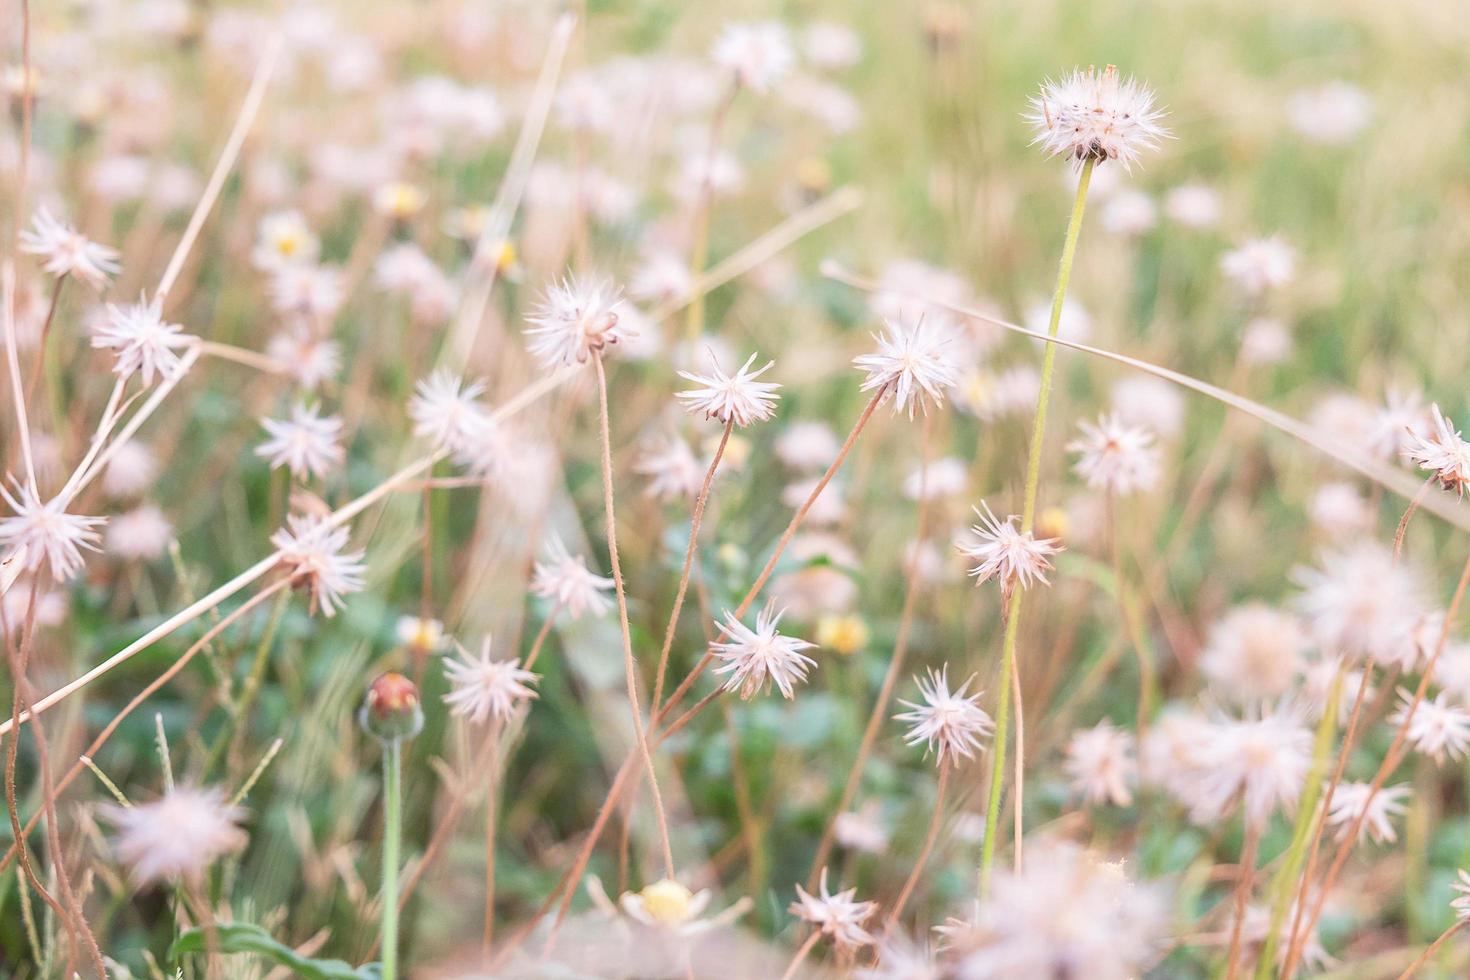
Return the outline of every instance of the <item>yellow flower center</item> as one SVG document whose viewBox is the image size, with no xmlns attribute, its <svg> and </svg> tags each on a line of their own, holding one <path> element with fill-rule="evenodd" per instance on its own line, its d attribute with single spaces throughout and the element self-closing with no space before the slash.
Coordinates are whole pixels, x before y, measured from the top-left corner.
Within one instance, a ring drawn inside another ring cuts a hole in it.
<svg viewBox="0 0 1470 980">
<path fill-rule="evenodd" d="M 674 925 L 684 922 L 689 918 L 693 894 L 690 890 L 672 879 L 664 879 L 647 886 L 639 893 L 643 909 L 649 917 L 662 924 Z"/>
</svg>

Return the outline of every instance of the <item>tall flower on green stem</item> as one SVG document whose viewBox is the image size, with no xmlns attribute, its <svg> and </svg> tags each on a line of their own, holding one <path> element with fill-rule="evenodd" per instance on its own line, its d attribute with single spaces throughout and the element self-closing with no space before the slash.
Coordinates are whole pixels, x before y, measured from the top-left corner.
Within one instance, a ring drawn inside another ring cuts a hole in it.
<svg viewBox="0 0 1470 980">
<path fill-rule="evenodd" d="M 359 715 L 360 725 L 379 740 L 383 749 L 384 802 L 381 913 L 382 980 L 396 980 L 398 952 L 398 885 L 402 816 L 402 743 L 415 737 L 423 727 L 424 719 L 417 686 L 402 674 L 387 672 L 373 681 Z"/>
<path fill-rule="evenodd" d="M 1093 170 L 1099 164 L 1113 159 L 1128 168 L 1167 135 L 1149 90 L 1132 79 L 1122 80 L 1112 65 L 1098 73 L 1092 67 L 1043 86 L 1026 117 L 1035 129 L 1035 142 L 1051 156 L 1067 156 L 1079 170 L 1076 191 L 1061 256 L 1048 325 L 1048 336 L 1057 337 Z M 996 732 L 980 872 L 980 891 L 986 889 L 993 859 L 1003 777 L 1022 590 L 1013 590 L 1004 596 L 1005 613 L 1000 683 L 997 688 Z M 1036 512 L 1042 444 L 1054 371 L 1055 345 L 1048 343 L 1043 354 L 1040 389 L 1033 422 L 1019 530 L 1022 535 L 1031 532 Z"/>
</svg>

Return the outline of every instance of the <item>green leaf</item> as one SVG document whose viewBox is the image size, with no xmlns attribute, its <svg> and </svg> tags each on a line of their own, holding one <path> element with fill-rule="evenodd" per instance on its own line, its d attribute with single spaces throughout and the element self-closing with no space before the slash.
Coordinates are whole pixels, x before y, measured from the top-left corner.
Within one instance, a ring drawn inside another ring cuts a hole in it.
<svg viewBox="0 0 1470 980">
<path fill-rule="evenodd" d="M 224 923 L 213 926 L 213 940 L 221 953 L 252 953 L 268 958 L 276 964 L 290 969 L 306 980 L 380 980 L 380 966 L 375 963 L 355 968 L 340 960 L 319 960 L 303 956 L 272 938 L 261 926 L 251 923 Z M 169 949 L 170 959 L 185 953 L 204 953 L 209 941 L 207 930 L 195 928 L 181 934 Z"/>
</svg>

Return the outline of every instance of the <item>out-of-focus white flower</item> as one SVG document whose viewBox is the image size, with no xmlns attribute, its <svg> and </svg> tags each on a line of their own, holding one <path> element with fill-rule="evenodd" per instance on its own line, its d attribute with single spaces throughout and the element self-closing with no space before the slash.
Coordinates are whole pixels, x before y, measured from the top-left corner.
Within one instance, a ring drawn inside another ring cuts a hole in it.
<svg viewBox="0 0 1470 980">
<path fill-rule="evenodd" d="M 318 406 L 299 403 L 293 406 L 289 419 L 261 418 L 261 425 L 271 437 L 255 449 L 256 455 L 268 460 L 272 469 L 285 465 L 298 480 L 325 476 L 341 465 L 346 456 L 340 441 L 343 425 L 340 417 L 320 414 Z"/>
<path fill-rule="evenodd" d="M 1091 314 L 1080 302 L 1069 297 L 1064 299 L 1057 334 L 1061 338 L 1079 342 L 1086 342 L 1091 335 L 1093 324 Z M 1025 325 L 1033 331 L 1045 333 L 1049 330 L 1051 311 L 1051 301 L 1039 300 L 1028 307 L 1025 317 Z"/>
<path fill-rule="evenodd" d="M 881 854 L 887 850 L 890 834 L 888 829 L 881 820 L 879 803 L 871 800 L 858 810 L 839 813 L 833 820 L 833 836 L 838 845 L 845 848 L 866 853 Z"/>
<path fill-rule="evenodd" d="M 649 442 L 640 450 L 633 463 L 633 471 L 648 478 L 647 495 L 665 503 L 693 499 L 701 488 L 705 471 L 686 441 L 677 435 L 668 435 Z"/>
<path fill-rule="evenodd" d="M 157 471 L 156 459 L 147 447 L 130 440 L 115 449 L 102 475 L 101 484 L 104 493 L 112 500 L 129 499 L 140 495 L 153 484 Z"/>
<path fill-rule="evenodd" d="M 1013 514 L 1001 522 L 983 500 L 975 512 L 980 522 L 970 527 L 971 538 L 957 543 L 959 552 L 976 563 L 970 570 L 970 575 L 975 578 L 977 586 L 993 578 L 998 580 L 1007 596 L 1015 587 L 1028 588 L 1036 581 L 1049 584 L 1044 574 L 1053 567 L 1049 557 L 1064 550 L 1054 539 L 1036 539 L 1032 531 L 1022 531 L 1016 526 L 1017 517 Z"/>
<path fill-rule="evenodd" d="M 646 886 L 640 892 L 626 892 L 620 896 L 619 905 L 628 916 L 642 925 L 684 936 L 694 935 L 728 923 L 744 914 L 752 905 L 748 898 L 741 899 L 722 912 L 707 918 L 700 918 L 712 898 L 708 888 L 695 893 L 675 880 L 667 878 Z M 600 889 L 600 883 L 589 877 L 589 893 Z M 605 895 L 598 904 L 606 901 Z"/>
<path fill-rule="evenodd" d="M 248 837 L 238 825 L 245 815 L 243 809 L 227 802 L 220 790 L 179 787 L 171 790 L 158 800 L 129 807 L 107 804 L 102 811 L 105 819 L 114 826 L 113 848 L 120 861 L 126 866 L 133 881 L 140 885 L 156 881 L 181 881 L 198 883 L 209 866 L 221 856 L 243 849 Z"/>
<path fill-rule="evenodd" d="M 490 721 L 501 724 L 508 720 L 515 709 L 538 694 L 528 685 L 538 680 L 538 675 L 521 668 L 519 659 L 493 660 L 491 656 L 491 637 L 487 635 L 483 641 L 479 656 L 475 657 L 456 643 L 459 659 L 446 657 L 444 664 L 451 691 L 443 697 L 453 713 L 480 725 Z"/>
<path fill-rule="evenodd" d="M 823 470 L 836 458 L 840 449 L 840 443 L 830 427 L 819 421 L 801 421 L 788 424 L 777 438 L 775 445 L 775 451 L 778 458 L 784 465 L 800 472 L 811 472 Z"/>
<path fill-rule="evenodd" d="M 1371 783 L 1344 781 L 1339 783 L 1333 794 L 1332 803 L 1326 818 L 1328 824 L 1336 829 L 1338 840 L 1345 839 L 1351 831 L 1353 823 L 1362 817 L 1362 823 L 1357 831 L 1358 842 L 1370 837 L 1377 843 L 1395 843 L 1398 837 L 1391 821 L 1405 813 L 1410 790 L 1409 785 L 1385 786 L 1373 794 Z"/>
<path fill-rule="evenodd" d="M 1401 704 L 1389 720 L 1392 725 L 1403 727 L 1407 721 L 1406 739 L 1415 749 L 1440 764 L 1446 757 L 1456 761 L 1462 758 L 1470 746 L 1470 713 L 1448 702 L 1448 692 L 1442 690 L 1436 697 L 1420 700 L 1410 719 L 1409 710 L 1414 701 L 1413 693 L 1400 688 L 1398 693 Z"/>
<path fill-rule="evenodd" d="M 1248 825 L 1260 829 L 1275 811 L 1295 808 L 1311 763 L 1311 734 L 1303 725 L 1299 716 L 1288 708 L 1281 708 L 1258 719 L 1225 720 L 1212 725 L 1205 742 L 1194 747 L 1193 767 L 1186 777 L 1182 798 L 1196 823 L 1207 824 L 1223 818 L 1238 804 Z"/>
<path fill-rule="evenodd" d="M 848 68 L 857 63 L 862 55 L 862 42 L 856 31 L 844 24 L 828 21 L 818 21 L 808 25 L 802 35 L 802 51 L 806 58 L 813 66 L 823 70 L 836 71 Z"/>
<path fill-rule="evenodd" d="M 1366 128 L 1371 119 L 1371 101 L 1361 88 L 1344 81 L 1332 81 L 1315 88 L 1297 90 L 1289 95 L 1286 103 L 1287 115 L 1293 129 L 1310 141 L 1329 146 L 1340 146 L 1349 142 Z"/>
<path fill-rule="evenodd" d="M 906 477 L 903 484 L 903 493 L 909 498 L 916 501 L 920 499 L 939 500 L 959 496 L 966 491 L 970 472 L 964 461 L 954 457 L 943 457 L 917 468 Z"/>
<path fill-rule="evenodd" d="M 1411 430 L 1406 431 L 1403 455 L 1422 469 L 1429 472 L 1443 489 L 1452 490 L 1462 497 L 1470 483 L 1470 445 L 1444 416 L 1437 405 L 1432 406 L 1433 430 L 1427 437 Z"/>
<path fill-rule="evenodd" d="M 827 483 L 818 496 L 811 502 L 806 514 L 806 522 L 811 525 L 828 526 L 839 523 L 847 513 L 843 485 L 835 480 Z M 807 501 L 821 480 L 818 476 L 788 484 L 781 492 L 781 502 L 789 507 L 798 508 L 807 505 Z"/>
<path fill-rule="evenodd" d="M 1272 289 L 1284 287 L 1294 279 L 1296 267 L 1296 251 L 1280 237 L 1274 236 L 1248 241 L 1221 256 L 1220 265 L 1222 273 L 1250 297 L 1257 297 Z"/>
<path fill-rule="evenodd" d="M 711 49 L 711 58 L 719 67 L 733 74 L 737 84 L 763 95 L 791 70 L 795 60 L 788 31 L 780 22 L 768 21 L 733 23 L 726 25 Z"/>
<path fill-rule="evenodd" d="M 893 397 L 895 412 L 906 411 L 911 419 L 916 408 L 927 413 L 931 401 L 936 407 L 942 405 L 945 391 L 954 387 L 958 380 L 958 370 L 948 349 L 950 338 L 948 331 L 929 320 L 921 320 L 908 328 L 886 321 L 884 333 L 874 337 L 878 344 L 877 352 L 854 357 L 853 366 L 867 373 L 860 390 L 882 390 L 885 398 Z"/>
<path fill-rule="evenodd" d="M 112 276 L 119 272 L 118 252 L 113 248 L 90 241 L 77 230 L 52 216 L 43 206 L 34 216 L 31 228 L 20 232 L 21 251 L 41 257 L 46 271 L 57 276 L 74 275 L 99 290 L 106 286 Z"/>
<path fill-rule="evenodd" d="M 276 531 L 269 540 L 280 553 L 279 561 L 289 572 L 295 586 L 310 593 L 312 604 L 330 619 L 343 604 L 343 596 L 363 590 L 365 583 L 364 550 L 345 552 L 350 533 L 346 527 L 334 527 L 328 519 L 290 513 L 287 518 L 287 526 Z"/>
<path fill-rule="evenodd" d="M 837 949 L 849 952 L 874 944 L 877 940 L 862 927 L 878 908 L 875 902 L 854 900 L 856 888 L 833 894 L 828 891 L 828 869 L 824 867 L 820 875 L 818 896 L 807 893 L 800 884 L 796 885 L 798 900 L 789 906 L 788 912 L 816 926 L 821 934 L 830 940 Z"/>
<path fill-rule="evenodd" d="M 696 389 L 676 393 L 676 397 L 690 413 L 703 412 L 707 417 L 744 428 L 754 422 L 770 418 L 774 412 L 779 384 L 756 380 L 772 367 L 773 361 L 755 370 L 750 370 L 758 355 L 753 352 L 744 365 L 732 375 L 724 372 L 717 363 L 712 363 L 712 372 L 706 375 L 680 371 L 679 376 L 696 385 Z"/>
<path fill-rule="evenodd" d="M 1396 562 L 1387 548 L 1369 539 L 1343 549 L 1323 552 L 1319 568 L 1297 568 L 1292 577 L 1304 590 L 1296 603 L 1318 648 L 1358 659 L 1371 656 L 1382 664 L 1410 665 L 1418 655 L 1413 639 L 1413 632 L 1426 608 L 1423 589 L 1417 574 L 1406 563 Z"/>
<path fill-rule="evenodd" d="M 978 703 L 981 691 L 971 695 L 966 693 L 974 677 L 968 679 L 952 692 L 947 685 L 947 663 L 937 671 L 930 669 L 925 678 L 916 678 L 922 704 L 900 699 L 899 703 L 910 710 L 894 716 L 895 720 L 907 722 L 911 725 L 903 740 L 911 746 L 921 743 L 926 744 L 926 755 L 933 751 L 938 765 L 972 758 L 984 739 L 994 731 L 994 722 Z"/>
<path fill-rule="evenodd" d="M 774 684 L 786 699 L 794 699 L 795 685 L 805 680 L 807 671 L 817 663 L 801 651 L 815 648 L 815 644 L 796 637 L 783 635 L 777 628 L 784 613 L 771 602 L 766 605 L 757 616 L 755 629 L 749 628 L 728 611 L 718 629 L 726 639 L 713 642 L 709 649 L 722 664 L 713 673 L 730 675 L 724 684 L 725 690 L 738 692 L 742 699 L 747 700 Z"/>
<path fill-rule="evenodd" d="M 441 649 L 448 641 L 443 624 L 439 620 L 408 616 L 399 617 L 395 627 L 395 634 L 399 642 L 417 652 L 427 654 Z"/>
<path fill-rule="evenodd" d="M 1185 402 L 1178 388 L 1163 379 L 1141 374 L 1126 377 L 1113 386 L 1111 394 L 1113 416 L 1126 425 L 1145 428 L 1166 438 L 1177 436 L 1184 424 Z"/>
<path fill-rule="evenodd" d="M 428 440 L 436 446 L 456 452 L 469 449 L 476 435 L 476 427 L 485 420 L 486 412 L 479 399 L 485 390 L 484 382 L 476 380 L 468 383 L 448 369 L 441 369 L 416 383 L 415 394 L 408 405 L 408 413 L 414 424 L 414 435 Z"/>
<path fill-rule="evenodd" d="M 1031 843 L 1023 872 L 996 871 L 987 900 L 980 904 L 976 923 L 946 930 L 954 969 L 945 973 L 961 980 L 997 980 L 1001 978 L 1085 977 L 1089 980 L 1121 980 L 1141 976 L 1150 968 L 1169 937 L 1167 910 L 1157 889 L 1130 882 L 1121 864 L 1104 862 L 1069 842 Z"/>
<path fill-rule="evenodd" d="M 1286 360 L 1292 352 L 1292 335 L 1285 323 L 1273 317 L 1256 317 L 1247 323 L 1242 332 L 1240 354 L 1242 361 L 1248 365 L 1261 366 L 1278 364 Z"/>
<path fill-rule="evenodd" d="M 1383 459 L 1391 459 L 1412 449 L 1416 439 L 1432 435 L 1432 421 L 1430 412 L 1426 410 L 1422 393 L 1415 389 L 1389 388 L 1385 393 L 1384 399 L 1375 416 L 1369 450 Z"/>
<path fill-rule="evenodd" d="M 586 362 L 590 357 L 627 336 L 629 329 L 619 318 L 620 299 L 608 280 L 570 276 L 548 288 L 540 303 L 526 319 L 533 325 L 525 331 L 530 352 L 547 368 Z"/>
<path fill-rule="evenodd" d="M 1367 499 L 1358 488 L 1350 483 L 1337 481 L 1324 484 L 1314 492 L 1307 509 L 1311 523 L 1328 535 L 1334 537 L 1365 532 L 1372 527 L 1375 517 Z"/>
<path fill-rule="evenodd" d="M 1153 93 L 1132 78 L 1123 79 L 1111 64 L 1099 73 L 1093 68 L 1074 72 L 1058 81 L 1044 82 L 1041 93 L 1032 99 L 1026 118 L 1037 131 L 1032 144 L 1039 144 L 1049 156 L 1066 156 L 1080 167 L 1084 161 L 1116 160 L 1128 171 L 1143 153 L 1154 150 L 1169 134 L 1160 123 L 1164 112 L 1155 108 Z"/>
<path fill-rule="evenodd" d="M 1102 208 L 1102 223 L 1107 231 L 1124 236 L 1140 236 L 1157 225 L 1157 207 L 1150 196 L 1140 191 L 1126 190 L 1111 197 Z"/>
<path fill-rule="evenodd" d="M 314 263 L 319 256 L 320 241 L 298 211 L 282 211 L 268 214 L 261 218 L 258 227 L 257 242 L 252 252 L 252 261 L 257 268 L 266 271 L 274 271 L 285 265 L 300 263 Z"/>
<path fill-rule="evenodd" d="M 1214 227 L 1219 224 L 1222 213 L 1222 207 L 1219 196 L 1214 190 L 1203 185 L 1187 184 L 1172 189 L 1165 197 L 1164 212 L 1172 221 L 1190 228 L 1202 229 Z"/>
<path fill-rule="evenodd" d="M 1351 712 L 1365 678 L 1363 670 L 1351 669 L 1344 670 L 1342 659 L 1336 656 L 1324 656 L 1313 660 L 1304 667 L 1301 693 L 1310 719 L 1319 721 L 1327 708 L 1332 696 L 1332 690 L 1341 674 L 1341 685 L 1337 700 L 1337 713 L 1339 726 L 1345 726 L 1350 718 Z M 1370 678 L 1361 698 L 1368 704 L 1374 696 L 1374 687 Z"/>
<path fill-rule="evenodd" d="M 587 613 L 598 617 L 612 608 L 612 600 L 605 594 L 616 586 L 612 579 L 597 575 L 590 571 L 583 556 L 570 554 L 560 539 L 553 537 L 548 543 L 543 559 L 535 564 L 533 578 L 530 588 L 533 594 L 551 600 L 575 621 Z"/>
<path fill-rule="evenodd" d="M 1250 603 L 1236 607 L 1211 626 L 1199 663 L 1201 670 L 1217 690 L 1239 703 L 1252 704 L 1274 700 L 1287 693 L 1301 671 L 1305 637 L 1297 618 L 1260 603 Z"/>
<path fill-rule="evenodd" d="M 1074 468 L 1092 489 L 1121 496 L 1151 490 L 1156 484 L 1161 474 L 1160 455 L 1152 432 L 1142 427 L 1126 425 L 1114 414 L 1101 416 L 1096 423 L 1080 422 L 1081 436 L 1067 445 L 1067 451 L 1079 454 Z"/>
<path fill-rule="evenodd" d="M 929 944 L 916 942 L 898 929 L 886 933 L 879 943 L 876 966 L 858 969 L 854 975 L 859 980 L 942 980 L 944 974 Z"/>
<path fill-rule="evenodd" d="M 152 504 L 144 504 L 133 510 L 119 515 L 109 522 L 105 536 L 106 550 L 111 554 L 126 561 L 149 561 L 160 557 L 167 549 L 173 538 L 173 527 L 158 507 Z"/>
<path fill-rule="evenodd" d="M 0 483 L 0 494 L 14 515 L 0 519 L 0 542 L 14 549 L 24 548 L 24 568 L 30 572 L 37 572 L 44 562 L 55 582 L 64 582 L 75 576 L 84 564 L 82 550 L 97 551 L 101 538 L 97 530 L 107 519 L 66 513 L 64 501 L 57 497 L 43 503 L 29 485 L 15 482 L 13 492 Z"/>
<path fill-rule="evenodd" d="M 273 273 L 269 288 L 273 308 L 279 313 L 298 316 L 317 321 L 330 320 L 338 311 L 343 300 L 342 274 L 339 269 L 310 262 L 300 262 L 278 267 Z"/>
<path fill-rule="evenodd" d="M 1138 768 L 1133 756 L 1133 738 L 1131 734 L 1104 721 L 1092 728 L 1080 730 L 1073 734 L 1066 747 L 1064 767 L 1073 791 L 1088 805 L 1109 804 L 1121 807 L 1130 805 L 1133 798 L 1132 786 L 1137 782 Z"/>
<path fill-rule="evenodd" d="M 342 362 L 341 347 L 335 340 L 315 336 L 311 331 L 297 328 L 288 328 L 273 336 L 266 348 L 267 355 L 282 365 L 294 380 L 308 391 L 316 390 L 326 381 L 335 378 L 341 370 Z"/>
<path fill-rule="evenodd" d="M 681 300 L 690 295 L 693 283 L 688 259 L 672 251 L 656 251 L 646 257 L 629 281 L 629 293 L 636 299 L 650 303 L 662 303 Z"/>
<path fill-rule="evenodd" d="M 398 220 L 406 220 L 415 216 L 424 206 L 427 201 L 427 196 L 421 187 L 404 181 L 393 181 L 379 186 L 373 193 L 373 207 L 379 214 Z"/>
<path fill-rule="evenodd" d="M 163 321 L 161 298 L 155 297 L 151 302 L 141 297 L 139 303 L 125 306 L 108 304 L 106 318 L 95 326 L 91 340 L 92 347 L 114 351 L 114 373 L 125 379 L 140 372 L 144 386 L 152 385 L 156 375 L 171 380 L 181 370 L 182 362 L 177 350 L 188 346 L 194 341 L 193 337 L 183 334 L 181 326 Z"/>
</svg>

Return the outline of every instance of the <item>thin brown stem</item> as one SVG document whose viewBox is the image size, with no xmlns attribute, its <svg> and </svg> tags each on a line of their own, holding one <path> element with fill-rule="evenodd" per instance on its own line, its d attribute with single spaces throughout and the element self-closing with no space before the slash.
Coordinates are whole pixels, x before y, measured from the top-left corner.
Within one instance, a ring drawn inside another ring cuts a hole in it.
<svg viewBox="0 0 1470 980">
<path fill-rule="evenodd" d="M 892 930 L 900 920 L 904 907 L 918 884 L 936 841 L 943 822 L 945 804 L 951 767 L 947 760 L 940 763 L 938 786 L 932 815 L 923 845 L 908 878 L 903 886 L 888 915 L 886 922 L 886 930 Z"/>
<path fill-rule="evenodd" d="M 1260 834 L 1260 828 L 1251 823 L 1247 817 L 1243 847 L 1234 894 L 1234 910 L 1226 968 L 1226 980 L 1237 980 L 1243 932 L 1243 926 L 1254 878 Z"/>
<path fill-rule="evenodd" d="M 795 977 L 802 964 L 820 939 L 822 934 L 820 930 L 814 930 L 801 945 L 797 950 L 782 975 L 780 980 L 790 980 Z"/>
<path fill-rule="evenodd" d="M 1429 946 L 1398 976 L 1397 980 L 1408 980 L 1416 971 L 1430 960 L 1446 941 L 1470 923 L 1468 919 L 1457 919 L 1457 921 L 1447 929 Z"/>
</svg>

